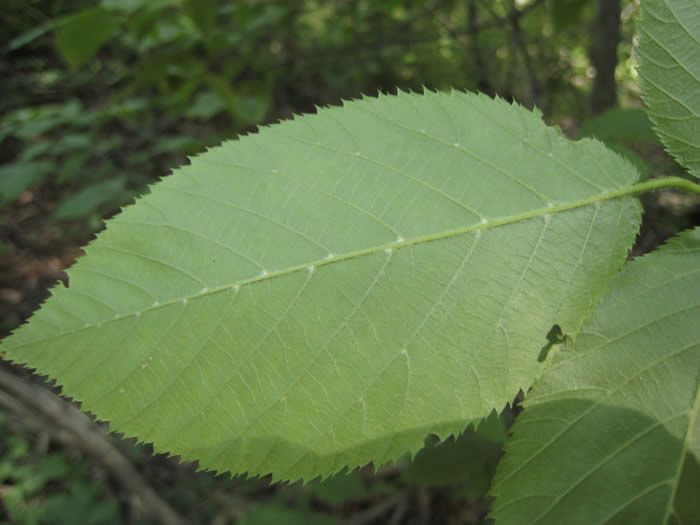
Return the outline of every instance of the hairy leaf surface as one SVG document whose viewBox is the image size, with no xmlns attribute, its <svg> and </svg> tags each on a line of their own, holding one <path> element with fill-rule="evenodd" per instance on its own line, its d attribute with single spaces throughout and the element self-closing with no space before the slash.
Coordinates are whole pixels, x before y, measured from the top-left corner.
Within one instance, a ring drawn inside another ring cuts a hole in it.
<svg viewBox="0 0 700 525">
<path fill-rule="evenodd" d="M 671 154 L 695 176 L 700 178 L 700 94 L 700 2 L 696 0 L 646 0 L 642 4 L 642 14 L 639 26 L 640 42 L 638 51 L 640 59 L 639 73 L 645 101 L 649 107 L 649 114 L 663 142 Z"/>
<path fill-rule="evenodd" d="M 492 493 L 498 498 L 492 515 L 502 524 L 645 524 L 696 523 L 700 512 L 700 329 L 700 229 L 685 233 L 657 251 L 627 265 L 592 318 L 583 329 L 575 345 L 568 345 L 535 387 L 514 427 L 514 437 L 506 446 L 506 455 L 499 468 Z"/>
<path fill-rule="evenodd" d="M 636 198 L 607 198 L 637 180 L 635 169 L 592 139 L 571 143 L 541 121 L 540 115 L 500 100 L 464 93 L 414 95 L 402 94 L 352 102 L 279 124 L 207 152 L 176 172 L 113 220 L 70 272 L 70 290 L 59 286 L 42 310 L 3 345 L 9 356 L 55 378 L 87 409 L 112 422 L 114 429 L 155 443 L 156 449 L 198 460 L 204 468 L 273 475 L 277 479 L 311 478 L 373 461 L 380 464 L 420 448 L 428 431 L 447 436 L 501 408 L 542 372 L 537 356 L 553 323 L 574 335 L 624 260 L 639 224 L 640 210 Z"/>
</svg>

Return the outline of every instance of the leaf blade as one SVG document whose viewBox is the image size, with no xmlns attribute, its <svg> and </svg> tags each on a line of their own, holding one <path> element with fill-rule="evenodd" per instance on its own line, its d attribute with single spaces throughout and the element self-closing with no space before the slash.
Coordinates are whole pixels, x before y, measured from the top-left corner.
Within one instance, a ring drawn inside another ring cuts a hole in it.
<svg viewBox="0 0 700 525">
<path fill-rule="evenodd" d="M 58 51 L 64 59 L 74 70 L 81 67 L 94 57 L 101 47 L 111 38 L 118 27 L 118 23 L 113 13 L 103 7 L 99 6 L 82 10 L 75 14 L 65 18 L 56 36 L 55 40 Z"/>
<path fill-rule="evenodd" d="M 700 6 L 693 0 L 667 2 L 663 0 L 650 0 L 642 4 L 642 14 L 639 26 L 640 43 L 638 48 L 640 60 L 639 74 L 645 101 L 649 108 L 649 116 L 656 126 L 656 130 L 667 149 L 693 176 L 700 179 L 700 144 L 698 140 L 698 131 L 700 124 L 700 98 L 697 94 L 700 90 L 700 45 Z"/>
<path fill-rule="evenodd" d="M 594 141 L 569 142 L 534 114 L 505 102 L 475 95 L 426 93 L 357 101 L 278 125 L 206 153 L 115 218 L 70 273 L 71 290 L 59 289 L 32 322 L 4 343 L 9 356 L 59 378 L 69 393 L 127 435 L 137 435 L 209 468 L 306 479 L 374 461 L 379 465 L 421 447 L 426 432 L 453 433 L 501 408 L 541 373 L 536 357 L 553 323 L 574 334 L 623 261 L 639 224 L 639 204 L 632 198 L 605 200 L 609 193 L 634 183 L 635 169 Z"/>
<path fill-rule="evenodd" d="M 648 524 L 693 521 L 698 514 L 698 500 L 692 493 L 698 482 L 700 390 L 698 384 L 700 356 L 697 335 L 700 305 L 698 259 L 700 252 L 700 230 L 686 232 L 666 246 L 627 265 L 575 343 L 559 354 L 559 361 L 545 373 L 526 403 L 526 408 L 514 427 L 514 438 L 499 469 L 493 491 L 498 499 L 492 515 L 503 523 L 558 523 L 562 518 L 572 523 L 621 523 L 627 521 Z M 514 507 L 515 500 L 529 500 L 530 504 Z"/>
</svg>

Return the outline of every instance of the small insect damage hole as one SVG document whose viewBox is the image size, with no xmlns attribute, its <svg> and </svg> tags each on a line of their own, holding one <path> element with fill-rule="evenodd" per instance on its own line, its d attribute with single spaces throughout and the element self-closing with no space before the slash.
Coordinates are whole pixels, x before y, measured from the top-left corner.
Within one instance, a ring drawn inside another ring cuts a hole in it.
<svg viewBox="0 0 700 525">
<path fill-rule="evenodd" d="M 570 338 L 566 335 L 558 324 L 554 324 L 547 334 L 546 336 L 547 342 L 540 350 L 537 360 L 540 363 L 544 362 L 547 358 L 550 352 L 554 346 L 565 342 Z"/>
</svg>

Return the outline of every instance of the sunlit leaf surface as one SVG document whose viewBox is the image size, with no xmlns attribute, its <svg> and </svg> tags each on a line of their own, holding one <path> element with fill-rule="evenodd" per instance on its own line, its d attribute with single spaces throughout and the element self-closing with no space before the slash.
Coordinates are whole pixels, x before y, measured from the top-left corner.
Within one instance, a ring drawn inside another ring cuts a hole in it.
<svg viewBox="0 0 700 525">
<path fill-rule="evenodd" d="M 592 139 L 571 143 L 542 122 L 539 115 L 501 100 L 464 93 L 402 94 L 352 102 L 274 126 L 209 151 L 162 182 L 112 220 L 70 272 L 70 288 L 57 287 L 45 307 L 1 346 L 10 358 L 56 378 L 66 392 L 119 431 L 155 443 L 156 449 L 199 461 L 203 468 L 272 475 L 277 479 L 307 479 L 375 461 L 378 465 L 420 448 L 428 431 L 445 437 L 501 408 L 543 372 L 537 357 L 554 323 L 567 334 L 576 333 L 622 264 L 638 227 L 640 211 L 636 198 L 605 199 L 610 191 L 627 187 L 637 179 L 636 169 Z"/>
</svg>

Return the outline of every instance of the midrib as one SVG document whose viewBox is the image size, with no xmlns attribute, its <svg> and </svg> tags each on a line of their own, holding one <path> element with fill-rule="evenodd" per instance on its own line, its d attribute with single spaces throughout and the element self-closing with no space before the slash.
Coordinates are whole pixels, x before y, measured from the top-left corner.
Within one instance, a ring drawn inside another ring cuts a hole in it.
<svg viewBox="0 0 700 525">
<path fill-rule="evenodd" d="M 478 231 L 485 231 L 541 217 L 550 216 L 591 205 L 598 205 L 605 201 L 631 196 L 661 188 L 674 187 L 700 194 L 700 185 L 679 177 L 667 177 L 648 181 L 612 191 L 606 191 L 582 199 L 535 209 L 523 213 L 481 222 L 465 227 L 407 239 L 398 240 L 390 243 L 336 255 L 276 271 L 269 272 L 247 279 L 210 289 L 206 288 L 195 294 L 180 297 L 139 310 L 110 318 L 72 330 L 6 348 L 6 350 L 12 350 L 53 340 L 66 336 L 101 327 L 105 324 L 122 321 L 154 310 L 188 302 L 209 295 L 230 291 L 237 293 L 242 287 L 300 272 L 313 270 L 327 265 L 380 253 L 394 252 L 403 248 L 456 237 Z"/>
</svg>

